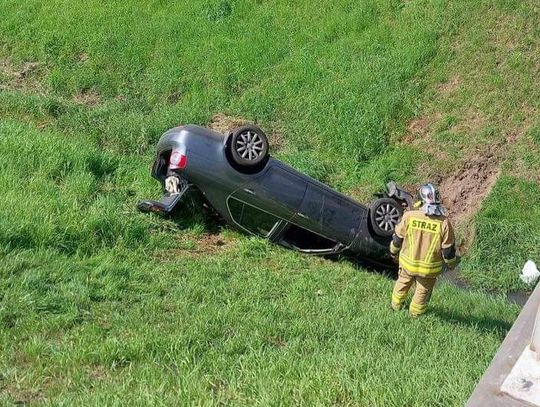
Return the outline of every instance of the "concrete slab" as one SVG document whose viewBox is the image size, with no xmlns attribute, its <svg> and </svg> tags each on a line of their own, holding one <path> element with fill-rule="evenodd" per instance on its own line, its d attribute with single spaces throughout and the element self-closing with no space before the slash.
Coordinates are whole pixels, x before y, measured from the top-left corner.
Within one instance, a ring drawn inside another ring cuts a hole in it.
<svg viewBox="0 0 540 407">
<path fill-rule="evenodd" d="M 501 388 L 502 392 L 507 394 L 517 400 L 524 401 L 536 406 L 540 406 L 540 364 L 537 358 L 537 354 L 527 346 L 524 351 L 505 380 Z"/>
<path fill-rule="evenodd" d="M 540 284 L 538 284 L 513 325 L 491 363 L 476 387 L 466 405 L 468 407 L 528 407 L 536 405 L 512 397 L 508 394 L 503 392 L 501 388 L 506 379 L 514 367 L 516 363 L 530 343 L 535 321 L 540 304 Z"/>
</svg>

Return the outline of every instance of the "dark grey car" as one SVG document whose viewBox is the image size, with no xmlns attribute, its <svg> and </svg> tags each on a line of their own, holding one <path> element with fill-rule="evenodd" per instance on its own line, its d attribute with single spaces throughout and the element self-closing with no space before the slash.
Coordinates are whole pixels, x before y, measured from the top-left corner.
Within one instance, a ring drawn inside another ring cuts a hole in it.
<svg viewBox="0 0 540 407">
<path fill-rule="evenodd" d="M 386 193 L 382 194 L 369 207 L 361 204 L 318 181 L 299 172 L 268 154 L 268 141 L 266 135 L 256 126 L 244 126 L 226 135 L 198 126 L 188 125 L 171 129 L 162 136 L 157 147 L 157 156 L 152 169 L 152 176 L 161 182 L 165 192 L 160 201 L 144 201 L 139 203 L 139 209 L 146 212 L 171 213 L 186 194 L 195 191 L 202 194 L 211 207 L 228 223 L 245 232 L 267 238 L 271 241 L 305 253 L 328 254 L 348 251 L 362 258 L 378 262 L 388 262 L 388 247 L 392 233 L 405 208 L 413 206 L 411 196 L 391 182 Z M 172 179 L 173 189 L 169 186 Z"/>
</svg>

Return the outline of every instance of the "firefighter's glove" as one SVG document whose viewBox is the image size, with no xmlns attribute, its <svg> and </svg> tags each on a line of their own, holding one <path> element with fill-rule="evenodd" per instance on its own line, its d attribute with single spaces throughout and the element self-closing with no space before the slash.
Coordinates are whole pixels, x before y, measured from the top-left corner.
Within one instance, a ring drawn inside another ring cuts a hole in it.
<svg viewBox="0 0 540 407">
<path fill-rule="evenodd" d="M 180 192 L 179 189 L 180 179 L 176 176 L 170 176 L 166 178 L 165 183 L 165 190 L 171 194 L 172 195 L 178 194 Z"/>
<path fill-rule="evenodd" d="M 453 269 L 457 266 L 458 262 L 458 257 L 457 257 L 455 245 L 446 248 L 442 248 L 442 255 L 445 262 L 448 268 L 448 269 L 452 270 Z"/>
<path fill-rule="evenodd" d="M 456 268 L 458 265 L 458 258 L 456 257 L 453 258 L 448 260 L 445 259 L 446 264 L 448 268 L 448 269 L 452 270 Z"/>
</svg>

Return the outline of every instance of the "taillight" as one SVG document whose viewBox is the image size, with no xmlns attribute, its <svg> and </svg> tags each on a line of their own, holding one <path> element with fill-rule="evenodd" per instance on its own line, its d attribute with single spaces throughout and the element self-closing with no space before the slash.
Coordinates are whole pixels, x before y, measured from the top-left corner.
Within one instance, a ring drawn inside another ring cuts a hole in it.
<svg viewBox="0 0 540 407">
<path fill-rule="evenodd" d="M 169 168 L 173 170 L 176 169 L 182 169 L 186 168 L 187 164 L 187 160 L 186 149 L 182 147 L 180 148 L 174 149 L 171 153 L 170 159 L 169 162 Z"/>
</svg>

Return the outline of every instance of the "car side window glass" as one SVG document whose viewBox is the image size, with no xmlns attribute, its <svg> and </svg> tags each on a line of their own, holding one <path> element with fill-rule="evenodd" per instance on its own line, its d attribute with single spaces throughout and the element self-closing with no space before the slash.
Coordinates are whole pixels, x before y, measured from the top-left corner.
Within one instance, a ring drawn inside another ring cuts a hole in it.
<svg viewBox="0 0 540 407">
<path fill-rule="evenodd" d="M 336 245 L 336 242 L 293 224 L 290 224 L 287 230 L 283 236 L 281 242 L 300 250 L 307 250 L 324 251 L 333 249 Z"/>
<path fill-rule="evenodd" d="M 322 230 L 332 230 L 334 233 L 339 232 L 339 238 L 344 239 L 348 239 L 354 237 L 357 233 L 363 217 L 366 213 L 356 205 L 354 205 L 336 194 L 332 191 L 327 191 L 317 186 L 309 184 L 306 195 L 300 209 L 301 212 L 319 225 Z"/>
<path fill-rule="evenodd" d="M 255 207 L 233 198 L 231 196 L 228 200 L 228 205 L 231 216 L 235 222 L 252 233 L 261 236 L 266 237 L 280 219 Z"/>
<path fill-rule="evenodd" d="M 303 178 L 291 172 L 276 166 L 269 169 L 258 181 L 262 189 L 262 194 L 273 200 L 290 209 L 296 210 L 300 206 L 306 190 L 307 184 Z"/>
</svg>

